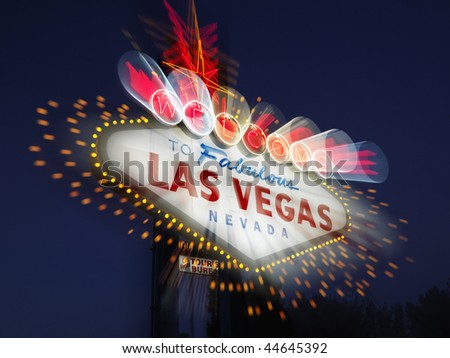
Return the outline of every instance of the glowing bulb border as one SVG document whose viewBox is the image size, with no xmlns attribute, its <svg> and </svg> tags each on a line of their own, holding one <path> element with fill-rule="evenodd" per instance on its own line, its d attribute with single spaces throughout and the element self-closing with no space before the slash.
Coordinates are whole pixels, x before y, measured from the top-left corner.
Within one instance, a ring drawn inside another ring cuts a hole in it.
<svg viewBox="0 0 450 358">
<path fill-rule="evenodd" d="M 156 207 L 155 203 L 149 202 L 149 200 L 132 188 L 125 186 L 122 182 L 116 183 L 114 177 L 110 182 L 115 185 L 111 189 L 118 192 L 136 207 L 140 207 L 142 204 L 147 205 L 144 211 L 148 213 L 155 219 L 155 226 L 158 227 L 162 225 L 163 221 L 160 216 L 169 221 L 166 223 L 171 226 L 166 229 L 171 230 L 174 224 L 178 222 L 179 224 L 176 230 L 180 232 L 185 226 L 184 235 L 189 234 L 188 239 L 195 244 L 196 240 L 199 247 L 202 244 L 213 248 L 213 251 L 217 252 L 227 260 L 236 264 L 239 268 L 249 272 L 251 268 L 243 262 L 236 259 L 228 252 L 215 243 L 208 240 L 173 215 Z M 254 268 L 253 271 L 257 273 L 261 271 L 264 272 L 268 268 L 287 263 L 290 261 L 305 255 L 307 253 L 315 251 L 338 242 L 345 238 L 345 235 L 340 234 L 321 243 L 305 249 L 293 253 L 271 263 Z M 91 151 L 90 156 L 94 173 L 99 179 L 100 186 L 108 182 L 103 178 L 108 176 L 108 171 L 100 172 L 101 164 L 97 149 L 97 145 L 103 130 L 102 126 L 97 126 L 91 136 L 94 141 L 90 144 Z M 124 119 L 114 120 L 110 122 L 104 121 L 102 125 L 106 128 L 111 126 L 130 125 L 144 125 L 149 123 L 149 119 L 144 116 L 138 118 L 125 120 Z M 334 194 L 343 205 L 346 211 L 346 218 L 347 222 L 346 226 L 343 230 L 350 232 L 352 227 L 350 211 L 348 205 L 339 194 L 339 193 L 324 181 L 321 185 L 330 193 Z M 151 215 L 151 210 L 156 210 L 156 214 Z M 332 235 L 331 233 L 326 235 Z"/>
</svg>

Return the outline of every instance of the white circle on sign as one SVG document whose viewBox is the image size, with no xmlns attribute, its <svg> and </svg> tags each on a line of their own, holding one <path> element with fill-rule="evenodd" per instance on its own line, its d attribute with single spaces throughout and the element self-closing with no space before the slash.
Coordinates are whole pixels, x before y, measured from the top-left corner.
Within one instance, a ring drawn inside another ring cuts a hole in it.
<svg viewBox="0 0 450 358">
<path fill-rule="evenodd" d="M 184 106 L 183 115 L 183 121 L 190 132 L 197 136 L 203 137 L 210 134 L 214 130 L 213 121 L 214 118 L 209 108 L 198 101 L 194 100 L 189 102 Z"/>
<path fill-rule="evenodd" d="M 151 97 L 149 103 L 152 112 L 159 121 L 164 124 L 172 126 L 180 123 L 183 118 L 181 114 L 182 112 L 182 107 L 181 103 L 176 95 L 172 92 L 166 89 L 158 89 Z"/>
</svg>

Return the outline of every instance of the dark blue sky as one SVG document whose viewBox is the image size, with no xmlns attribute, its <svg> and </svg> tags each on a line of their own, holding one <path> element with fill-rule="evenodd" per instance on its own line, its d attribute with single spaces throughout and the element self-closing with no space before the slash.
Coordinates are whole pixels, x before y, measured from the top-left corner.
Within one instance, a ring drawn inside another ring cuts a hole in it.
<svg viewBox="0 0 450 358">
<path fill-rule="evenodd" d="M 382 147 L 390 162 L 390 175 L 387 182 L 376 186 L 379 198 L 390 203 L 392 215 L 410 220 L 405 234 L 411 239 L 404 254 L 416 258 L 416 264 L 402 267 L 396 280 L 375 280 L 372 292 L 377 301 L 402 302 L 414 299 L 433 285 L 443 286 L 450 275 L 449 254 L 450 245 L 446 225 L 450 218 L 448 204 L 448 138 L 450 114 L 450 2 L 445 0 L 395 0 L 371 2 L 349 1 L 339 5 L 334 1 L 215 1 L 197 0 L 200 24 L 219 22 L 220 47 L 241 63 L 238 90 L 251 100 L 258 96 L 277 105 L 290 118 L 299 115 L 309 116 L 323 129 L 338 127 L 349 133 L 356 140 L 371 140 Z M 115 68 L 119 57 L 131 47 L 119 30 L 124 26 L 132 31 L 150 55 L 157 54 L 138 19 L 138 15 L 167 19 L 161 0 L 147 1 L 88 1 L 43 3 L 15 2 L 2 11 L 0 38 L 2 59 L 1 73 L 2 141 L 5 158 L 0 238 L 0 336 L 145 336 L 149 334 L 148 307 L 150 300 L 150 243 L 126 236 L 127 224 L 70 199 L 65 187 L 52 181 L 46 171 L 32 167 L 33 157 L 26 148 L 38 138 L 35 108 L 50 99 L 67 104 L 78 98 L 92 99 L 99 94 L 116 103 L 130 102 L 121 89 Z M 177 9 L 181 1 L 172 1 Z"/>
</svg>

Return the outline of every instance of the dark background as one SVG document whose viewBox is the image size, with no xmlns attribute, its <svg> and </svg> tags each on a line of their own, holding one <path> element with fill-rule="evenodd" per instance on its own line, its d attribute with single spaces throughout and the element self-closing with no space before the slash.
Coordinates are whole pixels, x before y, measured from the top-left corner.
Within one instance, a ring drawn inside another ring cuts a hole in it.
<svg viewBox="0 0 450 358">
<path fill-rule="evenodd" d="M 289 119 L 299 114 L 309 116 L 323 129 L 338 127 L 347 132 L 356 140 L 369 140 L 381 145 L 390 162 L 390 175 L 386 183 L 376 186 L 379 200 L 389 201 L 391 215 L 408 219 L 410 223 L 405 233 L 410 239 L 404 254 L 415 258 L 416 264 L 402 267 L 395 280 L 375 280 L 369 294 L 377 302 L 401 303 L 416 300 L 417 295 L 436 285 L 443 288 L 449 275 L 448 200 L 448 138 L 450 110 L 450 2 L 442 0 L 390 0 L 373 2 L 347 1 L 343 4 L 332 1 L 215 1 L 197 0 L 200 25 L 219 22 L 219 47 L 241 63 L 238 90 L 251 100 L 258 96 L 277 105 Z M 143 15 L 168 21 L 162 0 L 142 1 L 10 2 L 3 5 L 0 24 L 1 74 L 1 140 L 4 158 L 0 242 L 0 337 L 78 336 L 139 337 L 149 335 L 150 271 L 150 243 L 125 235 L 128 227 L 123 221 L 104 215 L 69 198 L 66 189 L 50 179 L 48 173 L 32 166 L 34 156 L 26 149 L 38 139 L 35 108 L 46 103 L 48 99 L 70 103 L 78 98 L 91 99 L 100 94 L 112 101 L 130 103 L 121 88 L 116 72 L 117 60 L 131 46 L 119 29 L 128 28 L 151 56 L 158 55 L 137 17 Z M 185 2 L 173 0 L 172 4 L 184 15 Z"/>
</svg>

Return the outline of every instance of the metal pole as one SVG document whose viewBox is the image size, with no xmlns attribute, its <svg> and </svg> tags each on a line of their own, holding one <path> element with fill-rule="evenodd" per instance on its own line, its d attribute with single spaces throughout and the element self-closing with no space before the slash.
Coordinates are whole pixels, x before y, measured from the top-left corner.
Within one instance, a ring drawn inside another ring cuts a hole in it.
<svg viewBox="0 0 450 358">
<path fill-rule="evenodd" d="M 158 304 L 157 300 L 158 294 L 158 282 L 157 275 L 158 277 L 157 267 L 157 263 L 156 246 L 154 238 L 155 236 L 155 231 L 156 227 L 153 221 L 152 242 L 152 246 L 149 251 L 152 251 L 152 265 L 151 284 L 152 296 L 150 308 L 151 319 L 150 328 L 150 337 L 157 337 L 158 330 L 157 329 L 157 323 L 158 321 L 156 316 L 157 314 L 157 310 Z"/>
</svg>

